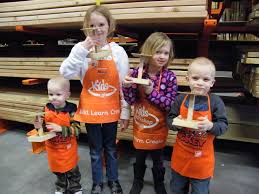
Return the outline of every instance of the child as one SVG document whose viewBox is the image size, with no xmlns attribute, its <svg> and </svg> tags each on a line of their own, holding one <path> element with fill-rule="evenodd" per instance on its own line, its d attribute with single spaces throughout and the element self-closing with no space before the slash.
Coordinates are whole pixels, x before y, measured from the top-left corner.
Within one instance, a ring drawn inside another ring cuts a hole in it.
<svg viewBox="0 0 259 194">
<path fill-rule="evenodd" d="M 138 72 L 138 68 L 135 68 L 130 75 L 125 78 L 123 86 L 123 90 L 125 99 L 129 104 L 134 104 L 133 133 L 133 143 L 136 150 L 136 162 L 134 165 L 134 179 L 130 194 L 139 194 L 143 187 L 143 179 L 146 167 L 145 162 L 147 155 L 150 154 L 153 161 L 153 167 L 152 169 L 154 181 L 154 185 L 156 194 L 165 194 L 166 192 L 164 184 L 164 179 L 165 169 L 163 166 L 163 149 L 166 143 L 168 133 L 168 129 L 166 125 L 166 114 L 170 109 L 171 104 L 174 100 L 177 93 L 177 82 L 175 74 L 166 68 L 170 63 L 173 56 L 173 45 L 169 37 L 165 33 L 157 32 L 150 35 L 142 46 L 141 53 L 151 55 L 153 56 L 146 60 L 144 67 L 143 79 L 149 79 L 151 83 L 147 86 L 137 85 L 132 81 L 132 77 L 137 77 Z"/>
<path fill-rule="evenodd" d="M 186 118 L 188 109 L 189 99 L 188 95 L 184 94 L 179 95 L 172 106 L 167 120 L 169 128 L 178 132 L 176 142 L 174 146 L 171 163 L 172 175 L 171 185 L 173 194 L 187 194 L 189 191 L 189 183 L 191 186 L 192 194 L 209 194 L 209 186 L 210 180 L 213 175 L 214 167 L 214 149 L 213 142 L 214 138 L 226 132 L 228 125 L 224 103 L 219 97 L 214 94 L 210 94 L 209 92 L 215 81 L 215 67 L 212 61 L 203 57 L 195 58 L 188 68 L 187 80 L 188 82 L 192 93 L 199 94 L 195 98 L 195 103 L 193 115 L 193 120 L 197 120 L 198 124 L 198 130 L 194 130 L 187 128 L 176 127 L 172 125 L 173 120 L 175 117 L 182 118 Z"/>
<path fill-rule="evenodd" d="M 106 162 L 106 172 L 108 179 L 108 184 L 113 194 L 122 194 L 122 189 L 118 179 L 118 169 L 116 145 L 117 123 L 121 117 L 121 128 L 127 128 L 130 115 L 129 107 L 123 98 L 121 90 L 121 83 L 129 69 L 128 57 L 124 49 L 114 42 L 110 43 L 107 42 L 107 37 L 114 29 L 114 21 L 108 9 L 103 6 L 92 6 L 86 13 L 84 21 L 84 28 L 97 28 L 97 32 L 93 35 L 89 36 L 82 42 L 77 43 L 72 49 L 68 58 L 64 60 L 60 68 L 60 73 L 69 79 L 79 76 L 83 87 L 80 98 L 79 108 L 75 115 L 75 120 L 86 123 L 86 126 L 90 151 L 92 171 L 92 176 L 93 184 L 91 194 L 97 194 L 102 193 L 103 187 L 103 178 L 102 157 L 103 149 Z M 112 54 L 104 60 L 93 61 L 88 55 L 95 45 L 98 45 L 101 49 L 110 50 Z"/>
<path fill-rule="evenodd" d="M 77 107 L 75 104 L 66 101 L 70 95 L 70 85 L 69 80 L 64 79 L 64 78 L 60 76 L 50 79 L 48 82 L 47 89 L 48 87 L 48 96 L 51 103 L 47 103 L 44 109 L 45 114 L 43 123 L 37 116 L 34 123 L 35 128 L 43 127 L 44 131 L 49 131 L 56 132 L 57 136 L 45 142 L 49 165 L 50 169 L 57 177 L 55 194 L 62 194 L 68 191 L 74 194 L 82 194 L 82 188 L 80 183 L 81 175 L 79 169 L 77 165 L 79 157 L 78 156 L 76 135 L 77 137 L 80 131 L 80 127 L 79 123 L 72 120 L 74 112 L 75 114 Z"/>
</svg>

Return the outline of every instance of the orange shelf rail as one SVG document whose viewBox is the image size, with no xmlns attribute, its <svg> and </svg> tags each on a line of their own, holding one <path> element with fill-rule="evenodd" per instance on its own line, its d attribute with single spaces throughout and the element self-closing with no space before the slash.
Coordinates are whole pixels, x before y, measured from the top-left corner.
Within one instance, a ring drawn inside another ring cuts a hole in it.
<svg viewBox="0 0 259 194">
<path fill-rule="evenodd" d="M 7 126 L 6 121 L 0 119 L 0 134 L 5 132 L 7 130 Z"/>
</svg>

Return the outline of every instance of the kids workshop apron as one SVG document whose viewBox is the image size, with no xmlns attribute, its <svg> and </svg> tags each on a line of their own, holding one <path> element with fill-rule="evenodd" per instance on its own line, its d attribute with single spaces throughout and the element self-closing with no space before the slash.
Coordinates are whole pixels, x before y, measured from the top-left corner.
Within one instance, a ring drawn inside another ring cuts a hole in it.
<svg viewBox="0 0 259 194">
<path fill-rule="evenodd" d="M 78 109 L 74 117 L 74 119 L 81 122 L 90 123 L 108 123 L 118 121 L 120 116 L 120 103 L 119 94 L 120 90 L 119 75 L 116 66 L 112 56 L 112 60 L 98 60 L 97 66 L 90 65 L 84 77 L 83 82 L 83 88 L 80 96 L 80 100 Z"/>
<path fill-rule="evenodd" d="M 46 148 L 46 150 L 48 154 L 48 161 L 50 169 L 53 172 L 58 172 L 63 173 L 68 171 L 74 168 L 77 164 L 79 157 L 78 157 L 76 136 L 68 137 L 62 137 L 61 133 L 57 133 L 57 136 L 50 139 L 45 142 Z M 70 116 L 68 112 L 59 112 L 59 113 L 49 110 L 46 106 L 45 108 L 45 123 L 50 122 L 55 123 L 61 126 L 70 126 Z"/>
<path fill-rule="evenodd" d="M 203 131 L 193 130 L 188 128 L 184 128 L 178 132 L 177 137 L 172 156 L 171 163 L 171 168 L 183 176 L 199 179 L 205 179 L 213 176 L 215 159 L 214 161 L 214 152 L 213 141 L 215 136 Z M 207 116 L 210 121 L 212 120 L 212 116 L 210 106 L 210 97 L 208 96 L 208 110 L 204 111 L 195 111 L 194 109 L 193 116 L 193 120 L 197 120 L 198 117 L 202 117 Z M 188 108 L 184 106 L 186 100 L 188 95 L 186 95 L 181 105 L 180 110 L 180 114 L 183 118 L 187 118 Z"/>
<path fill-rule="evenodd" d="M 140 97 L 139 101 L 135 104 L 134 108 L 133 129 L 133 144 L 136 149 L 145 149 L 147 150 L 160 149 L 164 147 L 166 143 L 168 132 L 168 126 L 167 128 L 165 117 L 166 119 L 166 113 L 164 113 L 158 108 L 147 100 L 144 93 L 143 87 L 140 87 Z M 160 80 L 157 89 L 159 91 L 162 73 L 162 70 L 160 73 Z"/>
</svg>

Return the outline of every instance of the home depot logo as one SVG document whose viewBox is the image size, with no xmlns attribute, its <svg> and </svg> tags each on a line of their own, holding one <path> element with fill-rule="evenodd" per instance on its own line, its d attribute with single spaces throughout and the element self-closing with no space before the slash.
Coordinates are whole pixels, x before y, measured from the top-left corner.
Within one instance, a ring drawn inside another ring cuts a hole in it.
<svg viewBox="0 0 259 194">
<path fill-rule="evenodd" d="M 111 96 L 115 93 L 117 89 L 113 86 L 110 85 L 103 80 L 101 81 L 97 80 L 94 82 L 92 82 L 92 87 L 89 88 L 88 91 L 91 95 L 98 97 L 104 97 L 102 98 L 106 97 Z"/>
<path fill-rule="evenodd" d="M 156 127 L 155 126 L 158 124 L 159 120 L 156 116 L 148 112 L 148 110 L 146 110 L 144 106 L 140 106 L 136 107 L 136 110 L 134 114 L 134 120 L 137 125 L 144 129 Z"/>
</svg>

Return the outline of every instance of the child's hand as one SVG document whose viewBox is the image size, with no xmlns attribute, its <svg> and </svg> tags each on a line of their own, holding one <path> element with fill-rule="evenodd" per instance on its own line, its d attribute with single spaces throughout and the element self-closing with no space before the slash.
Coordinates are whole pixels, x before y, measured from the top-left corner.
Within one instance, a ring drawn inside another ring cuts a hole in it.
<svg viewBox="0 0 259 194">
<path fill-rule="evenodd" d="M 133 84 L 133 78 L 127 75 L 126 77 L 125 75 L 125 79 L 123 81 L 123 87 L 128 88 Z"/>
<path fill-rule="evenodd" d="M 97 67 L 98 63 L 98 61 L 93 59 L 89 58 L 89 64 L 90 64 L 95 67 Z"/>
<path fill-rule="evenodd" d="M 38 129 L 42 128 L 42 124 L 43 122 L 41 116 L 36 116 L 35 120 L 34 121 L 34 126 L 37 130 Z"/>
<path fill-rule="evenodd" d="M 197 118 L 198 122 L 197 125 L 198 123 L 198 129 L 204 131 L 208 131 L 212 129 L 213 125 L 214 124 L 210 121 L 209 121 L 207 116 L 203 117 L 199 117 Z"/>
<path fill-rule="evenodd" d="M 62 127 L 61 126 L 51 122 L 47 122 L 46 125 L 46 127 L 49 131 L 54 132 L 62 132 Z"/>
<path fill-rule="evenodd" d="M 121 119 L 120 121 L 120 125 L 121 131 L 123 131 L 128 128 L 129 122 L 129 120 L 127 119 Z"/>
<path fill-rule="evenodd" d="M 82 42 L 81 41 L 82 46 L 88 50 L 89 52 L 90 50 L 90 49 L 96 45 L 100 44 L 99 43 L 99 40 L 93 36 L 94 37 L 88 36 L 87 36 L 85 40 Z"/>
<path fill-rule="evenodd" d="M 180 130 L 184 127 L 179 126 L 174 126 L 179 130 Z M 181 115 L 178 115 L 177 118 L 179 119 L 183 119 Z"/>
<path fill-rule="evenodd" d="M 145 85 L 144 88 L 145 92 L 147 95 L 151 94 L 151 93 L 153 90 L 154 83 L 150 80 L 149 81 L 149 85 Z"/>
</svg>

